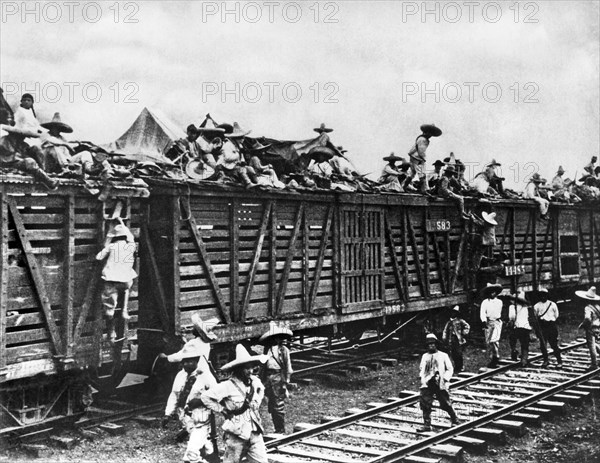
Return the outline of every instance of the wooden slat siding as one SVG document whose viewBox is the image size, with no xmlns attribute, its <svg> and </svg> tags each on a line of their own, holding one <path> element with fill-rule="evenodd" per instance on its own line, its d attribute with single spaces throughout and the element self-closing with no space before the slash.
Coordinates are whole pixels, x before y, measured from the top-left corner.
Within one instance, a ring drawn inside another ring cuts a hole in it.
<svg viewBox="0 0 600 463">
<path fill-rule="evenodd" d="M 424 297 L 426 296 L 426 288 L 423 276 L 423 272 L 419 258 L 418 250 L 414 230 L 411 223 L 408 208 L 405 211 L 407 230 L 408 230 L 409 238 L 413 253 L 413 256 L 417 273 L 418 281 L 421 292 L 421 296 Z"/>
<path fill-rule="evenodd" d="M 0 380 L 2 380 L 2 374 L 7 365 L 6 346 L 6 335 L 8 303 L 8 217 L 7 196 L 3 191 L 0 195 L 0 286 Z"/>
<path fill-rule="evenodd" d="M 73 338 L 74 308 L 74 271 L 73 267 L 75 250 L 75 240 L 74 236 L 75 226 L 75 198 L 73 194 L 69 194 L 65 200 L 66 221 L 65 246 L 67 250 L 63 266 L 64 270 L 64 312 L 63 319 L 67 321 L 62 323 L 64 331 L 63 338 L 65 339 L 66 347 L 65 353 L 68 358 L 73 356 Z"/>
<path fill-rule="evenodd" d="M 429 258 L 430 260 L 429 249 L 430 244 L 429 233 L 427 230 L 426 222 L 429 215 L 429 209 L 425 208 L 421 217 L 422 217 L 421 223 L 423 228 L 424 255 L 425 291 L 424 296 L 428 297 L 431 295 L 430 280 L 430 265 Z"/>
<path fill-rule="evenodd" d="M 386 210 L 384 214 L 385 220 L 385 227 L 386 233 L 394 276 L 396 284 L 395 285 L 398 295 L 398 299 L 406 301 L 408 298 L 408 292 L 404 286 L 402 277 L 400 270 L 398 259 L 396 251 L 396 245 L 393 236 L 392 230 L 389 222 L 388 211 Z"/>
<path fill-rule="evenodd" d="M 95 292 L 93 286 L 89 285 L 86 300 L 89 295 L 89 304 L 82 306 L 82 312 L 76 326 L 76 331 L 74 337 L 78 344 L 83 326 L 87 317 L 82 313 L 86 310 L 92 310 L 93 317 L 95 322 L 95 328 L 92 342 L 95 355 L 94 364 L 99 365 L 102 360 L 102 355 L 101 344 L 102 340 L 104 323 L 103 316 L 103 308 L 101 302 L 94 299 Z M 104 218 L 104 212 L 103 207 L 99 207 L 96 211 L 96 237 L 97 249 L 102 249 L 107 239 L 105 236 L 106 230 Z M 97 278 L 100 285 L 100 276 L 102 271 L 103 265 L 101 261 L 96 261 Z"/>
<path fill-rule="evenodd" d="M 432 235 L 433 245 L 434 254 L 436 259 L 437 265 L 437 271 L 439 276 L 439 280 L 441 288 L 443 294 L 447 293 L 447 284 L 445 280 L 444 269 L 438 243 L 437 237 L 437 233 L 433 231 Z"/>
<path fill-rule="evenodd" d="M 445 252 L 444 256 L 446 261 L 446 284 L 447 294 L 451 294 L 450 286 L 451 276 L 451 267 L 452 255 L 451 251 L 450 232 L 445 234 Z"/>
<path fill-rule="evenodd" d="M 588 247 L 586 246 L 586 242 L 584 233 L 581 221 L 581 216 L 578 216 L 578 229 L 579 239 L 581 246 L 580 254 L 583 258 L 588 276 L 588 280 L 590 283 L 594 281 L 593 278 L 593 270 L 590 263 L 589 258 Z M 580 276 L 583 276 L 580 269 Z"/>
<path fill-rule="evenodd" d="M 277 202 L 273 201 L 271 206 L 270 229 L 269 256 L 269 308 L 268 312 L 271 317 L 275 316 L 276 308 L 276 290 L 277 274 L 276 270 L 277 258 Z"/>
<path fill-rule="evenodd" d="M 185 204 L 181 202 L 182 211 L 187 220 L 188 227 L 192 235 L 195 246 L 202 259 L 202 263 L 205 271 L 208 275 L 215 298 L 217 302 L 217 307 L 222 319 L 225 323 L 230 324 L 232 320 L 228 309 L 226 305 L 209 257 L 203 240 L 198 230 L 195 219 Z M 146 229 L 145 223 L 142 228 Z M 168 313 L 167 315 L 167 322 L 168 320 Z"/>
<path fill-rule="evenodd" d="M 263 215 L 261 221 L 261 225 L 257 239 L 254 252 L 254 257 L 250 269 L 245 289 L 244 294 L 241 312 L 242 312 L 242 317 L 241 321 L 245 321 L 249 303 L 251 298 L 254 283 L 260 259 L 265 236 L 269 222 L 270 215 L 272 208 L 272 203 L 270 200 L 264 208 Z"/>
<path fill-rule="evenodd" d="M 147 259 L 149 266 L 147 270 L 150 278 L 152 287 L 155 291 L 158 301 L 159 308 L 158 312 L 163 331 L 166 333 L 173 333 L 174 329 L 168 310 L 167 303 L 167 299 L 157 262 L 156 261 L 155 253 L 150 234 L 147 224 L 144 221 L 141 225 L 141 231 L 140 244 L 145 248 Z"/>
<path fill-rule="evenodd" d="M 239 294 L 239 222 L 238 224 L 240 202 L 233 198 L 229 206 L 230 250 L 230 315 L 233 322 L 241 321 L 242 317 Z"/>
<path fill-rule="evenodd" d="M 449 293 L 453 294 L 456 283 L 462 264 L 464 257 L 464 249 L 465 243 L 467 239 L 468 231 L 465 224 L 459 246 L 455 265 L 454 270 L 449 288 Z"/>
<path fill-rule="evenodd" d="M 333 210 L 333 219 L 332 226 L 334 231 L 333 236 L 333 280 L 334 284 L 333 303 L 336 312 L 340 313 L 344 299 L 341 271 L 343 246 L 341 242 L 342 232 L 342 224 L 341 207 L 337 204 L 331 206 Z"/>
<path fill-rule="evenodd" d="M 8 206 L 11 214 L 28 264 L 36 294 L 39 300 L 46 318 L 47 327 L 49 331 L 56 355 L 63 355 L 63 346 L 59 331 L 53 316 L 51 306 L 48 298 L 42 273 L 36 258 L 32 251 L 32 248 L 28 238 L 27 233 L 16 204 L 14 198 L 8 198 Z"/>
<path fill-rule="evenodd" d="M 554 275 L 553 276 L 553 284 L 555 285 L 559 284 L 561 280 L 560 263 L 560 254 L 559 231 L 559 220 L 561 215 L 560 212 L 551 216 L 552 224 L 552 242 L 556 244 L 556 248 L 552 254 L 553 260 Z"/>
<path fill-rule="evenodd" d="M 532 244 L 533 248 L 532 265 L 532 271 L 531 273 L 532 277 L 533 287 L 537 292 L 539 286 L 539 282 L 537 266 L 538 243 L 537 240 L 537 214 L 534 212 L 530 212 L 532 219 Z"/>
<path fill-rule="evenodd" d="M 315 269 L 313 284 L 310 289 L 308 305 L 308 312 L 312 312 L 319 287 L 325 255 L 325 251 L 329 237 L 330 231 L 332 224 L 334 207 L 330 205 L 325 218 L 322 235 L 319 248 L 319 252 Z"/>
<path fill-rule="evenodd" d="M 173 211 L 170 226 L 170 231 L 172 239 L 172 254 L 170 262 L 172 267 L 172 289 L 173 293 L 172 304 L 174 327 L 174 333 L 178 336 L 181 332 L 180 291 L 181 286 L 179 266 L 180 258 L 180 241 L 181 215 L 180 198 L 174 197 L 170 200 Z M 144 220 L 148 217 L 141 218 Z"/>
<path fill-rule="evenodd" d="M 532 224 L 532 220 L 534 220 L 532 216 L 532 215 L 531 211 L 528 216 L 528 218 L 526 230 L 522 244 L 521 249 L 520 260 L 519 264 L 522 264 L 525 256 L 525 252 L 526 252 L 531 228 Z M 514 244 L 516 248 L 516 241 Z"/>
<path fill-rule="evenodd" d="M 305 203 L 301 202 L 298 208 L 295 220 L 293 233 L 288 246 L 288 251 L 281 281 L 278 290 L 275 316 L 281 314 L 282 309 L 285 298 L 289 276 L 294 255 L 295 255 L 296 242 L 299 234 L 305 207 Z"/>
<path fill-rule="evenodd" d="M 309 301 L 309 287 L 310 273 L 309 250 L 309 214 L 305 212 L 303 219 L 303 287 L 302 291 L 303 297 L 303 312 L 310 312 Z"/>
<path fill-rule="evenodd" d="M 406 301 L 409 297 L 409 280 L 408 257 L 408 248 L 407 244 L 408 242 L 407 217 L 406 208 L 400 212 L 402 231 L 402 242 L 401 242 L 403 257 L 403 277 Z"/>
<path fill-rule="evenodd" d="M 537 278 L 538 282 L 540 282 L 542 269 L 544 265 L 544 261 L 546 254 L 547 246 L 552 226 L 553 222 L 552 220 L 547 220 L 546 231 L 544 235 L 543 242 L 539 264 Z"/>
<path fill-rule="evenodd" d="M 515 221 L 516 215 L 516 211 L 513 206 L 510 210 L 510 243 L 511 265 L 516 265 L 516 254 L 515 231 L 516 226 Z M 510 276 L 511 284 L 511 291 L 513 294 L 516 293 L 517 287 L 517 275 Z"/>
<path fill-rule="evenodd" d="M 379 218 L 377 234 L 380 236 L 381 240 L 379 247 L 379 259 L 378 266 L 381 270 L 379 280 L 379 298 L 381 301 L 385 301 L 385 238 L 384 209 L 381 209 L 378 213 Z"/>
</svg>

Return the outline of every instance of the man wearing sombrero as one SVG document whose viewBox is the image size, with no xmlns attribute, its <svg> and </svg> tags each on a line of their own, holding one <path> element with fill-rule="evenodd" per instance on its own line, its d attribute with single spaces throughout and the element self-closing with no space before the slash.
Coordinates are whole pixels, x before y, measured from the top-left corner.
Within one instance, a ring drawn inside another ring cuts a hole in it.
<svg viewBox="0 0 600 463">
<path fill-rule="evenodd" d="M 258 377 L 252 374 L 255 367 L 265 362 L 267 358 L 263 355 L 252 355 L 240 343 L 236 347 L 236 358 L 222 367 L 222 371 L 232 371 L 231 379 L 220 383 L 202 394 L 200 399 L 208 408 L 225 416 L 225 421 L 223 425 L 225 450 L 223 458 L 224 463 L 240 463 L 245 456 L 251 463 L 268 463 L 266 449 L 263 438 L 264 430 L 261 421 L 259 409 L 265 394 L 264 386 Z"/>
<path fill-rule="evenodd" d="M 556 303 L 548 299 L 548 290 L 543 288 L 538 291 L 540 300 L 534 305 L 534 313 L 538 325 L 536 334 L 540 343 L 540 348 L 543 358 L 542 368 L 548 367 L 549 363 L 547 345 L 550 344 L 557 360 L 557 366 L 562 368 L 562 360 L 560 348 L 558 344 L 558 335 L 557 320 L 559 316 L 559 311 Z"/>
<path fill-rule="evenodd" d="M 600 329 L 600 297 L 597 293 L 595 286 L 591 286 L 587 291 L 576 291 L 575 294 L 585 303 L 584 314 L 584 319 L 580 326 L 585 330 L 585 335 L 587 344 L 590 354 L 591 364 L 589 369 L 593 370 L 598 368 L 598 348 L 595 335 Z"/>
<path fill-rule="evenodd" d="M 520 359 L 520 365 L 525 368 L 528 364 L 530 336 L 532 328 L 529 322 L 530 308 L 530 303 L 526 300 L 524 291 L 520 290 L 512 297 L 513 302 L 509 307 L 509 323 L 512 328 L 511 334 L 509 338 L 509 342 L 511 349 L 511 357 L 513 361 L 518 361 L 518 353 L 516 349 L 517 341 L 520 343 L 521 354 Z"/>
<path fill-rule="evenodd" d="M 426 156 L 426 151 L 430 143 L 430 137 L 439 137 L 442 133 L 441 129 L 440 129 L 433 124 L 423 124 L 420 128 L 422 132 L 416 139 L 414 144 L 409 151 L 408 155 L 410 159 L 411 169 L 411 179 L 418 177 L 420 184 L 420 191 L 424 194 L 428 193 L 428 188 L 425 170 Z"/>
<path fill-rule="evenodd" d="M 404 158 L 397 156 L 393 152 L 382 159 L 387 162 L 387 163 L 382 172 L 382 174 L 378 181 L 380 183 L 379 190 L 384 191 L 397 192 L 401 193 L 405 191 L 404 186 L 408 176 L 407 171 L 410 165 Z M 401 164 L 400 168 L 396 164 L 397 162 Z"/>
<path fill-rule="evenodd" d="M 46 162 L 45 170 L 50 173 L 60 173 L 64 171 L 71 162 L 71 157 L 73 153 L 73 149 L 69 145 L 67 140 L 60 134 L 65 133 L 73 133 L 72 127 L 61 121 L 60 113 L 56 112 L 51 121 L 41 124 L 41 126 L 49 130 L 47 139 L 42 143 L 41 147 L 43 151 Z"/>
<path fill-rule="evenodd" d="M 474 249 L 472 255 L 472 268 L 476 271 L 481 267 L 482 261 L 485 255 L 489 260 L 493 255 L 493 248 L 496 244 L 495 228 L 498 224 L 495 212 L 488 213 L 484 211 L 481 218 L 471 213 L 471 218 L 475 224 L 479 227 L 479 232 L 475 237 Z"/>
<path fill-rule="evenodd" d="M 207 390 L 217 385 L 217 381 L 212 374 L 205 356 L 206 350 L 204 341 L 200 338 L 194 338 L 186 343 L 181 351 L 167 357 L 170 363 L 181 362 L 182 368 L 175 378 L 171 394 L 168 399 L 162 423 L 163 428 L 172 417 L 177 417 L 189 434 L 189 439 L 183 458 L 183 462 L 196 463 L 203 463 L 207 461 L 202 457 L 202 451 L 209 455 L 218 450 L 214 446 L 210 438 L 212 412 L 206 408 L 200 397 Z"/>
<path fill-rule="evenodd" d="M 503 193 L 500 189 L 502 188 L 501 178 L 496 175 L 496 168 L 502 165 L 493 158 L 487 165 L 486 163 L 484 170 L 475 176 L 470 185 L 473 190 L 483 196 L 499 196 Z"/>
<path fill-rule="evenodd" d="M 541 177 L 539 173 L 534 173 L 527 184 L 523 192 L 523 198 L 533 200 L 538 203 L 540 214 L 540 218 L 547 221 L 548 217 L 549 201 L 546 199 L 541 197 L 539 189 L 541 188 L 539 187 L 547 181 Z"/>
<path fill-rule="evenodd" d="M 497 297 L 503 288 L 500 284 L 488 284 L 482 289 L 480 294 L 483 299 L 480 308 L 480 318 L 485 330 L 485 339 L 486 341 L 489 361 L 488 368 L 496 368 L 499 364 L 499 344 L 502 328 L 501 314 L 502 316 L 502 301 Z"/>
<path fill-rule="evenodd" d="M 263 379 L 265 386 L 265 391 L 268 401 L 268 409 L 273 421 L 276 433 L 285 434 L 285 400 L 288 394 L 288 389 L 291 379 L 292 369 L 290 353 L 289 349 L 285 346 L 284 341 L 291 338 L 293 334 L 292 331 L 287 328 L 271 323 L 269 330 L 260 337 L 259 342 L 265 346 L 265 353 L 268 357 L 263 370 Z"/>
</svg>

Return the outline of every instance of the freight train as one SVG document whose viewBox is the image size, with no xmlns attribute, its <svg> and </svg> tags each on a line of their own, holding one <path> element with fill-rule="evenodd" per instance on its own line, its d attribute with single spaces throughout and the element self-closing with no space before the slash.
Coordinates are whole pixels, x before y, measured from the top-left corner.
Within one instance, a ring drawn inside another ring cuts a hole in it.
<svg viewBox="0 0 600 463">
<path fill-rule="evenodd" d="M 412 194 L 368 194 L 327 191 L 250 191 L 233 186 L 152 178 L 131 183 L 114 181 L 101 203 L 89 188 L 76 181 L 64 181 L 57 191 L 41 192 L 24 177 L 15 176 L 0 183 L 1 262 L 0 281 L 0 428 L 22 427 L 78 413 L 81 388 L 91 382 L 96 388 L 113 387 L 126 371 L 148 375 L 158 354 L 170 348 L 196 312 L 205 320 L 215 320 L 214 332 L 219 336 L 214 352 L 223 354 L 231 343 L 259 337 L 273 320 L 286 324 L 299 335 L 342 335 L 355 340 L 365 329 L 389 329 L 417 311 L 429 311 L 457 304 L 472 303 L 479 287 L 496 280 L 509 290 L 547 288 L 556 293 L 594 282 L 600 273 L 600 217 L 596 206 L 551 204 L 549 220 L 540 220 L 536 203 L 524 200 L 466 201 L 467 210 L 478 216 L 483 212 L 496 212 L 496 246 L 484 250 L 482 263 L 472 257 L 481 253 L 478 224 L 462 218 L 453 202 Z M 119 326 L 120 341 L 113 345 L 106 341 L 100 299 L 101 265 L 94 257 L 101 248 L 110 220 L 120 216 L 135 234 L 138 245 L 136 267 L 139 277 L 131 291 L 128 306 L 132 318 Z"/>
</svg>

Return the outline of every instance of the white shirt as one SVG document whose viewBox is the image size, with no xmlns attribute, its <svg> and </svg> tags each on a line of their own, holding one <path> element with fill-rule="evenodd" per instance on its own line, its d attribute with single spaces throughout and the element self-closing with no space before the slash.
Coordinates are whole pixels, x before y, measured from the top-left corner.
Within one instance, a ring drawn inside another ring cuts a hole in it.
<svg viewBox="0 0 600 463">
<path fill-rule="evenodd" d="M 502 308 L 502 302 L 499 298 L 489 299 L 489 298 L 484 300 L 481 304 L 480 311 L 480 317 L 482 322 L 485 323 L 489 320 L 497 320 L 501 318 Z"/>
<path fill-rule="evenodd" d="M 43 128 L 42 128 L 39 122 L 35 116 L 32 109 L 26 109 L 20 106 L 14 113 L 15 126 L 22 129 L 29 130 L 34 132 L 43 131 L 47 131 Z"/>
<path fill-rule="evenodd" d="M 440 389 L 446 390 L 448 387 L 446 383 L 448 381 L 453 377 L 453 367 L 449 357 L 446 353 L 439 351 L 433 354 L 429 353 L 423 354 L 420 364 L 420 372 L 421 386 L 422 388 L 427 387 L 427 382 L 434 374 L 437 371 L 440 377 L 440 384 L 439 382 Z"/>
<path fill-rule="evenodd" d="M 186 400 L 186 404 L 193 399 L 200 398 L 202 393 L 215 386 L 217 382 L 213 375 L 207 371 L 205 372 L 198 369 L 191 373 L 196 379 Z M 171 416 L 176 411 L 183 414 L 183 409 L 178 409 L 177 404 L 181 393 L 184 387 L 188 377 L 188 373 L 183 369 L 178 372 L 175 378 L 171 394 L 169 396 L 165 410 L 165 415 Z M 191 411 L 192 418 L 195 424 L 205 424 L 209 422 L 210 414 L 209 410 L 205 407 L 201 406 L 196 408 Z"/>
<path fill-rule="evenodd" d="M 509 319 L 515 322 L 514 327 L 518 328 L 530 330 L 532 329 L 529 322 L 529 316 L 528 307 L 520 304 L 514 305 L 511 304 L 509 307 Z"/>
<path fill-rule="evenodd" d="M 265 369 L 270 370 L 283 370 L 283 374 L 285 375 L 286 382 L 290 383 L 291 375 L 293 372 L 291 362 L 290 354 L 288 348 L 284 346 L 274 345 L 264 352 L 268 357 L 268 358 L 265 364 Z M 283 357 L 283 361 L 281 364 L 281 357 Z"/>
<path fill-rule="evenodd" d="M 540 320 L 549 321 L 556 321 L 559 315 L 558 307 L 556 303 L 549 300 L 545 302 L 539 302 L 534 305 L 534 310 L 536 315 Z"/>
<path fill-rule="evenodd" d="M 132 240 L 120 240 L 111 243 L 97 254 L 96 259 L 101 260 L 108 256 L 107 260 L 102 272 L 102 279 L 106 281 L 123 282 L 129 282 L 136 278 L 137 274 L 133 268 L 135 259 L 136 243 Z"/>
</svg>

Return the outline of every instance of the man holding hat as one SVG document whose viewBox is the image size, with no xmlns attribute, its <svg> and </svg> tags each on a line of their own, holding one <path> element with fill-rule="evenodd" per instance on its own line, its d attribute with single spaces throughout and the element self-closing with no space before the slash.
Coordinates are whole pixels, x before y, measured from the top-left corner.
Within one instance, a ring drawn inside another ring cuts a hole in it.
<svg viewBox="0 0 600 463">
<path fill-rule="evenodd" d="M 425 170 L 426 156 L 426 151 L 430 143 L 430 137 L 439 137 L 442 133 L 441 129 L 440 129 L 433 124 L 423 124 L 420 128 L 422 132 L 416 139 L 414 144 L 409 151 L 408 155 L 410 159 L 411 169 L 411 180 L 418 176 L 420 184 L 420 191 L 424 194 L 428 193 L 428 188 Z"/>
<path fill-rule="evenodd" d="M 450 348 L 450 353 L 454 366 L 455 373 L 460 373 L 463 369 L 463 349 L 466 342 L 466 337 L 470 331 L 470 326 L 460 315 L 460 308 L 457 304 L 451 311 L 451 315 L 443 330 L 442 339 Z"/>
<path fill-rule="evenodd" d="M 591 363 L 589 369 L 594 370 L 598 368 L 598 354 L 595 336 L 600 328 L 600 297 L 596 291 L 596 287 L 592 286 L 586 291 L 575 291 L 576 296 L 583 300 L 585 304 L 584 313 L 584 319 L 580 326 L 580 327 L 584 329 L 588 348 L 590 353 Z"/>
<path fill-rule="evenodd" d="M 420 377 L 421 381 L 420 392 L 420 405 L 423 415 L 424 426 L 416 430 L 419 432 L 427 432 L 431 431 L 431 416 L 433 401 L 435 397 L 439 402 L 440 408 L 449 414 L 452 424 L 456 425 L 460 424 L 459 420 L 452 406 L 448 389 L 448 383 L 453 375 L 453 366 L 447 354 L 437 350 L 437 337 L 432 333 L 426 335 L 426 343 L 428 351 L 422 357 L 420 364 Z"/>
<path fill-rule="evenodd" d="M 118 223 L 108 233 L 104 248 L 96 256 L 96 260 L 102 261 L 106 259 L 102 273 L 104 283 L 101 297 L 107 322 L 110 343 L 114 343 L 116 336 L 114 324 L 114 313 L 120 298 L 124 300 L 121 315 L 124 320 L 130 319 L 127 304 L 129 291 L 137 274 L 133 268 L 135 260 L 136 245 L 133 234 L 118 217 Z"/>
<path fill-rule="evenodd" d="M 489 361 L 488 368 L 496 368 L 499 364 L 499 344 L 502 328 L 502 323 L 501 319 L 503 303 L 498 297 L 502 289 L 501 285 L 488 283 L 486 287 L 482 289 L 481 294 L 483 298 L 480 308 L 480 318 L 485 330 L 485 337 L 487 346 Z"/>
<path fill-rule="evenodd" d="M 260 379 L 252 374 L 255 367 L 265 362 L 267 358 L 263 355 L 250 355 L 243 345 L 239 344 L 236 347 L 236 358 L 222 367 L 222 371 L 232 371 L 231 378 L 204 392 L 201 396 L 201 400 L 208 408 L 225 416 L 225 421 L 223 425 L 225 449 L 223 463 L 240 463 L 245 456 L 252 463 L 268 463 L 266 449 L 263 438 L 264 431 L 262 426 L 259 409 L 264 396 L 264 387 Z"/>
<path fill-rule="evenodd" d="M 176 416 L 189 434 L 189 439 L 183 458 L 183 462 L 194 463 L 203 463 L 207 461 L 202 457 L 202 451 L 209 455 L 218 450 L 214 446 L 210 438 L 212 412 L 205 406 L 201 399 L 201 395 L 208 390 L 216 386 L 217 382 L 210 370 L 206 356 L 206 343 L 199 338 L 194 338 L 186 343 L 181 351 L 167 357 L 170 363 L 181 362 L 182 368 L 175 378 L 171 394 L 168 399 L 162 423 L 163 428 L 170 419 Z"/>
<path fill-rule="evenodd" d="M 284 342 L 292 337 L 293 333 L 287 328 L 279 326 L 272 322 L 268 331 L 261 336 L 259 340 L 265 347 L 265 353 L 268 357 L 264 367 L 262 376 L 265 387 L 265 391 L 268 401 L 268 409 L 273 421 L 276 433 L 285 434 L 285 401 L 288 395 L 288 389 L 291 379 L 292 369 L 290 352 Z"/>
<path fill-rule="evenodd" d="M 551 346 L 557 359 L 558 367 L 562 367 L 562 361 L 560 349 L 558 343 L 558 337 L 557 320 L 559 316 L 559 311 L 556 303 L 552 301 L 548 300 L 548 290 L 544 288 L 539 290 L 539 301 L 534 306 L 534 312 L 538 325 L 536 333 L 540 343 L 540 347 L 543 358 L 543 363 L 542 368 L 546 368 L 549 364 L 547 344 Z"/>
<path fill-rule="evenodd" d="M 35 180 L 41 183 L 50 189 L 54 189 L 59 185 L 57 181 L 50 178 L 40 166 L 43 165 L 43 153 L 39 147 L 35 146 L 29 146 L 24 140 L 28 138 L 39 138 L 39 134 L 31 131 L 12 126 L 2 125 L 0 128 L 8 134 L 0 138 L 0 167 L 18 170 L 26 173 L 32 175 Z"/>
</svg>

